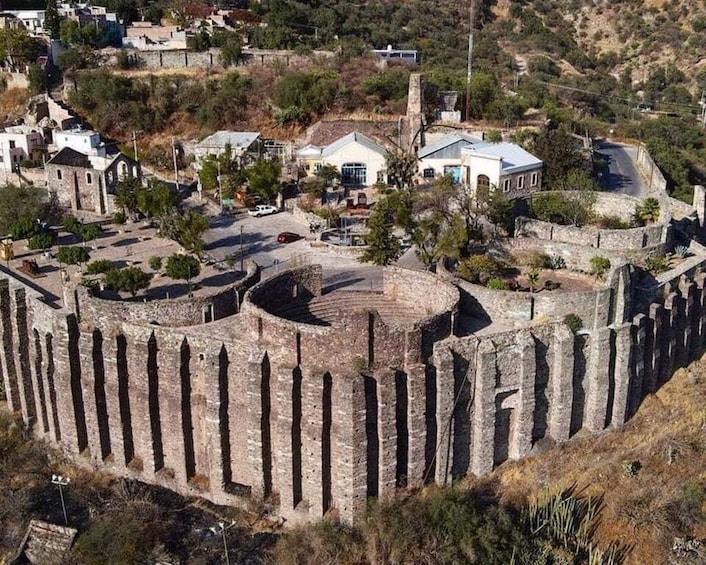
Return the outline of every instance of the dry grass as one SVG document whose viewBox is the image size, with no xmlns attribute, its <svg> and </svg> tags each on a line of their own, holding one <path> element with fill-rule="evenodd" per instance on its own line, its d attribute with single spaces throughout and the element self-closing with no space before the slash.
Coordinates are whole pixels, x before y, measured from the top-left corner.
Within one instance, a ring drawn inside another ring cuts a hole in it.
<svg viewBox="0 0 706 565">
<path fill-rule="evenodd" d="M 664 563 L 675 535 L 706 536 L 703 501 L 701 510 L 689 505 L 685 491 L 690 485 L 698 489 L 706 486 L 706 429 L 704 425 L 706 398 L 706 360 L 699 360 L 686 369 L 678 371 L 669 383 L 645 399 L 637 415 L 620 430 L 606 432 L 595 437 L 581 433 L 565 444 L 558 445 L 538 457 L 531 457 L 502 466 L 495 474 L 503 486 L 504 497 L 509 501 L 518 502 L 547 486 L 565 487 L 576 484 L 579 492 L 604 497 L 604 506 L 596 537 L 597 542 L 606 546 L 611 542 L 629 543 L 632 549 L 625 564 Z M 635 477 L 625 472 L 623 463 L 637 461 L 642 466 Z"/>
<path fill-rule="evenodd" d="M 14 120 L 23 116 L 27 110 L 27 107 L 30 97 L 28 89 L 10 88 L 0 94 L 0 121 L 9 121 Z"/>
</svg>

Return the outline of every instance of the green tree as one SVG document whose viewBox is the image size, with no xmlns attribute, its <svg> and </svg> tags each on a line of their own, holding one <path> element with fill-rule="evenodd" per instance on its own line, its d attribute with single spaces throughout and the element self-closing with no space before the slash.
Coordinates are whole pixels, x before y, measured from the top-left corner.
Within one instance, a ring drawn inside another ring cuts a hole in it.
<svg viewBox="0 0 706 565">
<path fill-rule="evenodd" d="M 279 177 L 281 172 L 281 165 L 274 161 L 264 159 L 260 159 L 252 166 L 246 169 L 245 173 L 248 183 L 250 192 L 258 195 L 265 201 L 269 203 L 280 191 Z"/>
<path fill-rule="evenodd" d="M 0 59 L 7 60 L 8 66 L 14 69 L 29 64 L 34 63 L 41 52 L 41 47 L 37 39 L 30 37 L 25 28 L 11 29 L 10 28 L 0 29 Z"/>
<path fill-rule="evenodd" d="M 368 221 L 369 232 L 367 236 L 367 240 L 368 248 L 361 256 L 359 261 L 371 263 L 378 265 L 387 265 L 393 262 L 397 257 L 400 251 L 400 240 L 393 234 L 394 227 L 392 214 L 385 210 L 375 210 L 371 215 Z"/>
<path fill-rule="evenodd" d="M 133 215 L 138 212 L 138 192 L 141 188 L 141 183 L 137 178 L 134 177 L 130 178 L 122 178 L 117 182 L 116 197 L 116 205 L 121 208 L 124 213 L 131 215 Z"/>
<path fill-rule="evenodd" d="M 328 164 L 323 164 L 320 168 L 315 174 L 318 177 L 324 180 L 327 186 L 332 186 L 336 182 L 340 181 L 341 177 L 340 173 L 334 165 Z"/>
<path fill-rule="evenodd" d="M 65 19 L 60 24 L 60 32 L 59 36 L 62 43 L 67 46 L 86 45 L 96 47 L 100 43 L 101 37 L 101 32 L 96 26 L 90 25 L 81 26 L 77 21 L 70 19 Z"/>
<path fill-rule="evenodd" d="M 242 46 L 239 35 L 236 33 L 219 33 L 214 36 L 214 41 L 221 50 L 219 58 L 219 63 L 225 67 L 238 65 L 242 56 Z"/>
<path fill-rule="evenodd" d="M 45 17 L 43 27 L 48 32 L 51 39 L 60 39 L 60 31 L 61 17 L 59 13 L 56 0 L 47 0 L 45 12 Z"/>
<path fill-rule="evenodd" d="M 55 234 L 52 232 L 42 232 L 44 233 L 39 233 L 31 237 L 28 241 L 28 245 L 30 249 L 43 251 L 49 248 L 54 244 L 55 240 Z"/>
<path fill-rule="evenodd" d="M 90 275 L 103 274 L 115 269 L 115 265 L 111 260 L 107 259 L 99 259 L 91 262 L 87 264 L 85 271 L 86 274 Z"/>
<path fill-rule="evenodd" d="M 386 166 L 388 178 L 388 183 L 393 185 L 400 189 L 408 189 L 411 187 L 413 178 L 417 171 L 417 159 L 414 154 L 400 150 L 386 151 Z"/>
<path fill-rule="evenodd" d="M 563 192 L 540 194 L 531 199 L 530 205 L 531 213 L 535 218 L 543 221 L 565 225 L 581 226 L 591 221 L 594 215 L 593 210 L 596 200 L 596 193 L 591 191 L 584 192 Z"/>
<path fill-rule="evenodd" d="M 10 234 L 13 240 L 18 240 L 32 237 L 38 232 L 38 225 L 36 220 L 26 216 L 22 216 L 13 222 L 9 227 Z"/>
<path fill-rule="evenodd" d="M 578 170 L 590 170 L 590 164 L 579 148 L 579 142 L 563 129 L 545 127 L 534 139 L 530 146 L 531 151 L 544 162 L 544 168 L 543 179 L 545 186 L 551 189 L 559 182 Z"/>
<path fill-rule="evenodd" d="M 192 277 L 197 277 L 200 273 L 200 263 L 196 258 L 190 255 L 174 254 L 168 258 L 165 270 L 166 274 L 171 278 L 177 280 L 187 280 L 190 287 Z"/>
<path fill-rule="evenodd" d="M 149 259 L 148 264 L 151 269 L 155 271 L 159 271 L 162 267 L 162 258 L 159 256 L 151 256 Z"/>
<path fill-rule="evenodd" d="M 24 218 L 31 219 L 35 224 L 37 218 L 44 220 L 52 219 L 53 211 L 50 206 L 51 202 L 44 203 L 45 188 L 43 191 L 39 186 L 24 184 L 18 186 L 7 183 L 0 186 L 0 201 L 2 205 L 0 209 L 0 233 L 8 233 L 12 224 L 19 219 Z"/>
<path fill-rule="evenodd" d="M 117 292 L 129 292 L 133 298 L 138 292 L 149 287 L 152 275 L 143 271 L 137 267 L 132 266 L 119 269 L 113 269 L 106 272 L 105 279 L 105 286 L 110 290 Z"/>
<path fill-rule="evenodd" d="M 611 263 L 609 259 L 605 257 L 601 256 L 594 256 L 590 258 L 591 272 L 597 279 L 603 279 L 611 267 Z"/>
<path fill-rule="evenodd" d="M 27 77 L 29 90 L 31 94 L 36 95 L 46 91 L 47 81 L 47 77 L 45 72 L 38 64 L 34 63 L 28 66 Z"/>
<path fill-rule="evenodd" d="M 209 227 L 208 219 L 204 216 L 196 212 L 190 210 L 178 219 L 177 224 L 177 241 L 187 250 L 198 255 L 203 251 L 204 242 L 202 237 Z"/>
<path fill-rule="evenodd" d="M 90 260 L 90 254 L 83 246 L 70 246 L 68 247 L 59 247 L 56 257 L 59 263 L 70 265 L 80 265 Z"/>
<path fill-rule="evenodd" d="M 99 224 L 93 223 L 83 225 L 78 235 L 82 238 L 84 244 L 92 241 L 99 237 L 102 232 L 102 229 Z"/>
</svg>

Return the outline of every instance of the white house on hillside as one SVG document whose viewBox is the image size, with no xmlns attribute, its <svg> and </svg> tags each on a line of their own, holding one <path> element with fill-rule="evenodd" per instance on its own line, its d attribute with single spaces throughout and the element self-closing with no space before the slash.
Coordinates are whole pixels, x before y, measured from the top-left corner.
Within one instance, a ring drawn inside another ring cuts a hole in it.
<svg viewBox="0 0 706 565">
<path fill-rule="evenodd" d="M 322 148 L 310 144 L 297 152 L 298 161 L 308 172 L 315 173 L 321 165 L 326 164 L 334 166 L 341 173 L 341 184 L 347 187 L 363 187 L 386 181 L 386 149 L 359 132 L 353 132 Z"/>
<path fill-rule="evenodd" d="M 226 146 L 229 145 L 234 157 L 239 158 L 244 157 L 247 152 L 253 150 L 257 142 L 260 138 L 260 132 L 237 132 L 222 130 L 207 137 L 195 145 L 194 150 L 194 155 L 198 160 L 209 155 L 217 156 L 222 154 L 225 150 Z"/>
<path fill-rule="evenodd" d="M 15 172 L 17 165 L 26 160 L 31 161 L 36 165 L 41 165 L 46 147 L 44 137 L 40 129 L 34 127 L 24 126 L 15 126 L 13 127 L 8 127 L 4 132 L 0 132 L 0 170 L 7 172 Z"/>
<path fill-rule="evenodd" d="M 501 191 L 506 198 L 515 198 L 541 190 L 543 162 L 539 159 L 516 144 L 505 142 L 501 143 L 482 143 L 461 148 L 461 159 L 464 170 L 464 182 L 468 184 L 473 194 L 480 193 L 487 193 L 492 186 Z"/>
<path fill-rule="evenodd" d="M 419 150 L 417 156 L 420 162 L 419 169 L 422 176 L 426 179 L 432 179 L 451 174 L 456 184 L 462 182 L 464 177 L 461 159 L 461 148 L 483 143 L 482 139 L 462 133 L 455 132 L 446 135 L 436 141 L 425 146 Z"/>
</svg>

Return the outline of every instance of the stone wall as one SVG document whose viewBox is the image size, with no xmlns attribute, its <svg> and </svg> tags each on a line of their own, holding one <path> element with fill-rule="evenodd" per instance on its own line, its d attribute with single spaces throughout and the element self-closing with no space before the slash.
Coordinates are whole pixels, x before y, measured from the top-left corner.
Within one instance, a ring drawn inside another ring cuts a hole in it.
<svg viewBox="0 0 706 565">
<path fill-rule="evenodd" d="M 220 49 L 213 48 L 203 52 L 184 50 L 127 51 L 132 65 L 142 68 L 160 68 L 171 69 L 194 68 L 208 68 L 220 66 Z M 250 49 L 243 51 L 240 65 L 260 65 L 283 64 L 287 66 L 294 65 L 299 65 L 310 60 L 312 56 L 328 58 L 333 56 L 333 52 L 321 51 L 314 51 L 311 56 L 298 54 L 292 51 L 280 50 L 266 50 Z"/>
<path fill-rule="evenodd" d="M 695 256 L 657 279 L 652 289 L 638 285 L 631 265 L 615 266 L 603 288 L 587 292 L 534 295 L 491 291 L 461 282 L 456 289 L 441 275 L 394 269 L 384 272 L 384 295 L 420 313 L 416 321 L 390 326 L 365 302 L 377 293 L 360 293 L 360 306 L 345 307 L 327 324 L 296 323 L 277 314 L 321 295 L 321 267 L 312 266 L 285 272 L 255 285 L 246 293 L 241 311 L 206 324 L 190 325 L 200 313 L 199 308 L 109 303 L 79 293 L 76 312 L 51 307 L 35 292 L 4 271 L 0 281 L 0 360 L 8 405 L 36 431 L 77 462 L 224 504 L 237 504 L 247 495 L 277 500 L 278 512 L 292 522 L 315 519 L 333 510 L 347 523 L 361 518 L 368 497 L 389 496 L 398 487 L 449 483 L 453 478 L 486 473 L 506 460 L 525 456 L 541 440 L 565 441 L 581 429 L 594 433 L 626 422 L 646 394 L 653 392 L 678 368 L 695 358 L 706 343 L 706 265 L 702 249 L 694 247 Z M 481 334 L 462 334 L 456 315 L 491 321 Z M 585 317 L 585 328 L 575 335 L 559 320 L 568 309 Z M 517 323 L 513 331 L 497 329 L 509 318 Z M 151 324 L 154 312 L 161 325 Z"/>
</svg>

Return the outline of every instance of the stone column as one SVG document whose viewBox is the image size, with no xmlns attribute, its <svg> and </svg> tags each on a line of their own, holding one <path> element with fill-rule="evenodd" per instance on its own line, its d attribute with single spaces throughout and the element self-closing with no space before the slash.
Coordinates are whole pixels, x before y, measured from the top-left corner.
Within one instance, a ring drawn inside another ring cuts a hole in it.
<svg viewBox="0 0 706 565">
<path fill-rule="evenodd" d="M 102 462 L 96 402 L 95 380 L 93 356 L 93 337 L 91 333 L 82 330 L 79 335 L 79 351 L 81 367 L 81 385 L 84 401 L 86 423 L 88 434 L 89 457 L 95 463 Z"/>
<path fill-rule="evenodd" d="M 213 493 L 220 493 L 225 485 L 223 462 L 221 427 L 221 399 L 219 378 L 220 374 L 220 344 L 216 341 L 202 351 L 204 358 L 200 365 L 204 381 L 204 387 L 202 392 L 206 398 L 205 422 L 200 424 L 204 426 L 205 432 L 204 461 L 197 461 L 197 468 L 208 474 L 210 490 Z"/>
<path fill-rule="evenodd" d="M 154 451 L 151 425 L 147 368 L 147 359 L 148 355 L 147 336 L 139 335 L 126 335 L 127 347 L 126 351 L 129 385 L 129 396 L 132 413 L 133 435 L 135 446 L 135 451 L 142 463 L 142 470 L 147 477 L 151 477 L 156 473 Z M 178 425 L 179 419 L 171 424 Z"/>
<path fill-rule="evenodd" d="M 25 290 L 21 288 L 10 289 L 10 306 L 12 311 L 11 322 L 12 332 L 15 338 L 14 345 L 14 365 L 17 370 L 17 381 L 19 386 L 21 410 L 24 422 L 31 427 L 36 421 L 37 416 L 31 364 L 27 317 L 27 309 L 25 297 Z"/>
<path fill-rule="evenodd" d="M 706 278 L 706 273 L 697 273 L 694 278 L 695 287 L 694 292 L 694 299 L 693 312 L 691 316 L 692 338 L 691 344 L 690 359 L 696 359 L 701 348 L 704 344 L 704 338 L 706 338 L 706 317 L 706 310 L 704 302 L 705 298 L 704 285 Z"/>
<path fill-rule="evenodd" d="M 131 422 L 122 422 L 119 395 L 120 391 L 117 364 L 117 352 L 116 335 L 106 332 L 103 336 L 103 361 L 105 376 L 106 395 L 109 424 L 111 447 L 113 462 L 118 468 L 124 468 L 131 462 L 125 460 L 124 433 L 132 434 L 132 427 Z"/>
<path fill-rule="evenodd" d="M 453 431 L 454 379 L 454 366 L 453 355 L 450 349 L 445 347 L 436 349 L 434 353 L 434 364 L 436 368 L 436 418 L 437 430 L 435 460 L 435 482 L 440 485 L 450 484 L 452 477 L 451 471 L 453 463 Z"/>
<path fill-rule="evenodd" d="M 520 350 L 520 355 L 518 360 L 520 364 L 520 383 L 515 434 L 514 435 L 514 445 L 509 446 L 509 457 L 517 459 L 529 453 L 532 447 L 534 422 L 535 397 L 536 356 L 534 339 L 529 332 L 523 332 L 517 335 L 516 340 Z"/>
<path fill-rule="evenodd" d="M 628 417 L 628 398 L 633 371 L 632 350 L 632 324 L 623 324 L 616 327 L 615 344 L 614 391 L 610 425 L 613 427 L 619 427 L 624 424 Z"/>
<path fill-rule="evenodd" d="M 323 439 L 322 435 L 323 425 L 323 374 L 319 372 L 306 371 L 303 375 L 301 394 L 302 401 L 301 436 L 302 440 L 301 451 L 303 477 L 302 482 L 304 497 L 309 503 L 309 515 L 314 518 L 318 518 L 324 515 L 323 500 Z"/>
<path fill-rule="evenodd" d="M 548 435 L 557 442 L 567 441 L 570 435 L 573 391 L 574 353 L 574 333 L 563 324 L 557 324 L 555 328 L 554 336 L 552 340 L 553 358 L 550 370 L 551 402 L 549 409 L 548 422 Z"/>
<path fill-rule="evenodd" d="M 277 453 L 277 463 L 276 467 L 277 479 L 277 485 L 280 501 L 280 509 L 284 515 L 291 515 L 301 500 L 296 500 L 297 496 L 301 496 L 302 476 L 296 478 L 297 486 L 295 486 L 294 468 L 293 461 L 294 456 L 293 433 L 293 407 L 294 379 L 293 368 L 287 367 L 282 367 L 277 371 L 272 398 L 276 401 L 277 413 L 274 425 L 272 447 Z M 301 454 L 303 439 L 303 435 L 296 448 Z M 295 495 L 295 490 L 299 491 L 299 495 Z M 301 397 L 296 401 L 301 403 Z M 302 423 L 297 422 L 297 427 Z"/>
<path fill-rule="evenodd" d="M 585 399 L 585 427 L 592 432 L 602 431 L 606 426 L 606 420 L 610 383 L 609 383 L 611 367 L 610 368 L 611 352 L 612 330 L 607 327 L 592 331 L 589 355 L 587 362 L 587 389 Z"/>
<path fill-rule="evenodd" d="M 184 439 L 181 424 L 181 372 L 180 374 L 182 336 L 165 334 L 155 333 L 153 345 L 156 349 L 157 368 L 156 373 L 157 390 L 156 391 L 158 412 L 151 417 L 159 418 L 162 438 L 163 456 L 165 468 L 165 475 L 172 476 L 181 484 L 186 485 L 185 454 Z M 149 388 L 148 374 L 145 380 Z"/>
<path fill-rule="evenodd" d="M 426 369 L 424 365 L 418 364 L 408 368 L 407 373 L 408 406 L 407 410 L 408 426 L 408 486 L 415 487 L 423 485 L 425 472 L 425 460 L 426 424 L 425 418 L 426 400 Z"/>
<path fill-rule="evenodd" d="M 662 348 L 663 355 L 657 385 L 659 387 L 670 379 L 676 362 L 678 353 L 677 349 L 681 323 L 681 318 L 683 315 L 682 298 L 676 293 L 672 292 L 666 296 L 664 306 L 664 325 L 663 350 Z"/>
<path fill-rule="evenodd" d="M 15 361 L 15 351 L 12 322 L 13 308 L 10 299 L 9 281 L 5 278 L 0 278 L 0 310 L 2 325 L 2 346 L 0 349 L 0 355 L 2 364 L 4 383 L 9 409 L 13 412 L 17 412 L 22 410 L 22 404 Z"/>
<path fill-rule="evenodd" d="M 38 416 L 38 421 L 42 434 L 46 435 L 50 433 L 49 422 L 50 417 L 48 405 L 48 387 L 46 385 L 45 379 L 47 360 L 41 338 L 38 331 L 32 330 L 30 333 L 30 351 L 32 374 L 34 378 L 33 383 L 35 394 L 36 412 Z"/>
<path fill-rule="evenodd" d="M 664 317 L 664 308 L 659 303 L 652 303 L 649 307 L 647 324 L 646 328 L 645 351 L 645 368 L 644 389 L 645 393 L 650 393 L 656 391 L 662 362 L 662 353 L 664 345 L 663 340 L 665 332 L 663 325 Z"/>
<path fill-rule="evenodd" d="M 677 344 L 678 351 L 677 362 L 679 367 L 686 367 L 691 359 L 692 341 L 693 337 L 692 332 L 692 318 L 696 309 L 695 304 L 696 285 L 690 280 L 686 276 L 682 275 L 679 284 L 679 288 L 682 298 L 683 311 L 680 320 L 680 332 L 681 338 Z"/>
<path fill-rule="evenodd" d="M 68 319 L 65 317 L 60 319 L 53 337 L 52 346 L 55 358 L 55 372 L 54 377 L 56 392 L 58 416 L 61 430 L 61 443 L 65 452 L 75 455 L 79 454 L 78 436 L 79 416 L 75 413 L 71 385 L 71 366 L 69 358 L 69 348 Z"/>
<path fill-rule="evenodd" d="M 332 450 L 331 456 L 332 464 L 332 504 L 338 511 L 341 520 L 349 524 L 358 522 L 363 516 L 366 505 L 367 485 L 366 412 L 364 384 L 362 375 L 349 375 L 334 377 L 332 391 L 332 409 L 333 413 L 331 434 Z"/>
<path fill-rule="evenodd" d="M 645 345 L 646 339 L 647 317 L 643 314 L 639 314 L 634 317 L 633 322 L 632 333 L 633 337 L 632 341 L 633 353 L 632 358 L 631 383 L 628 404 L 628 415 L 631 416 L 636 412 L 640 404 L 644 394 L 645 364 Z"/>
<path fill-rule="evenodd" d="M 397 452 L 396 403 L 395 371 L 391 370 L 380 370 L 374 375 L 377 382 L 378 410 L 377 409 L 378 420 L 379 456 L 378 493 L 381 498 L 393 494 L 396 486 Z"/>
<path fill-rule="evenodd" d="M 266 477 L 263 455 L 263 426 L 266 425 L 269 429 L 269 423 L 263 422 L 262 405 L 262 367 L 266 357 L 266 352 L 254 348 L 249 358 L 246 371 L 247 379 L 248 416 L 248 456 L 252 473 L 252 479 L 251 484 L 252 492 L 255 497 L 262 497 L 269 494 L 271 486 L 271 476 Z"/>
<path fill-rule="evenodd" d="M 54 379 L 54 374 L 50 374 L 51 368 L 55 365 L 54 361 L 50 356 L 50 352 L 47 347 L 46 336 L 40 332 L 40 336 L 39 340 L 42 360 L 42 388 L 43 386 L 47 413 L 49 432 L 49 437 L 51 441 L 59 441 L 60 432 L 57 428 L 58 424 L 58 418 L 55 419 L 56 410 L 55 401 L 55 392 L 52 392 L 52 387 L 50 381 Z"/>
<path fill-rule="evenodd" d="M 493 470 L 494 462 L 495 424 L 495 407 L 496 355 L 495 347 L 490 339 L 482 339 L 479 344 L 477 356 L 476 382 L 473 406 L 472 434 L 473 448 L 471 463 L 472 472 L 478 476 L 485 474 Z"/>
</svg>

